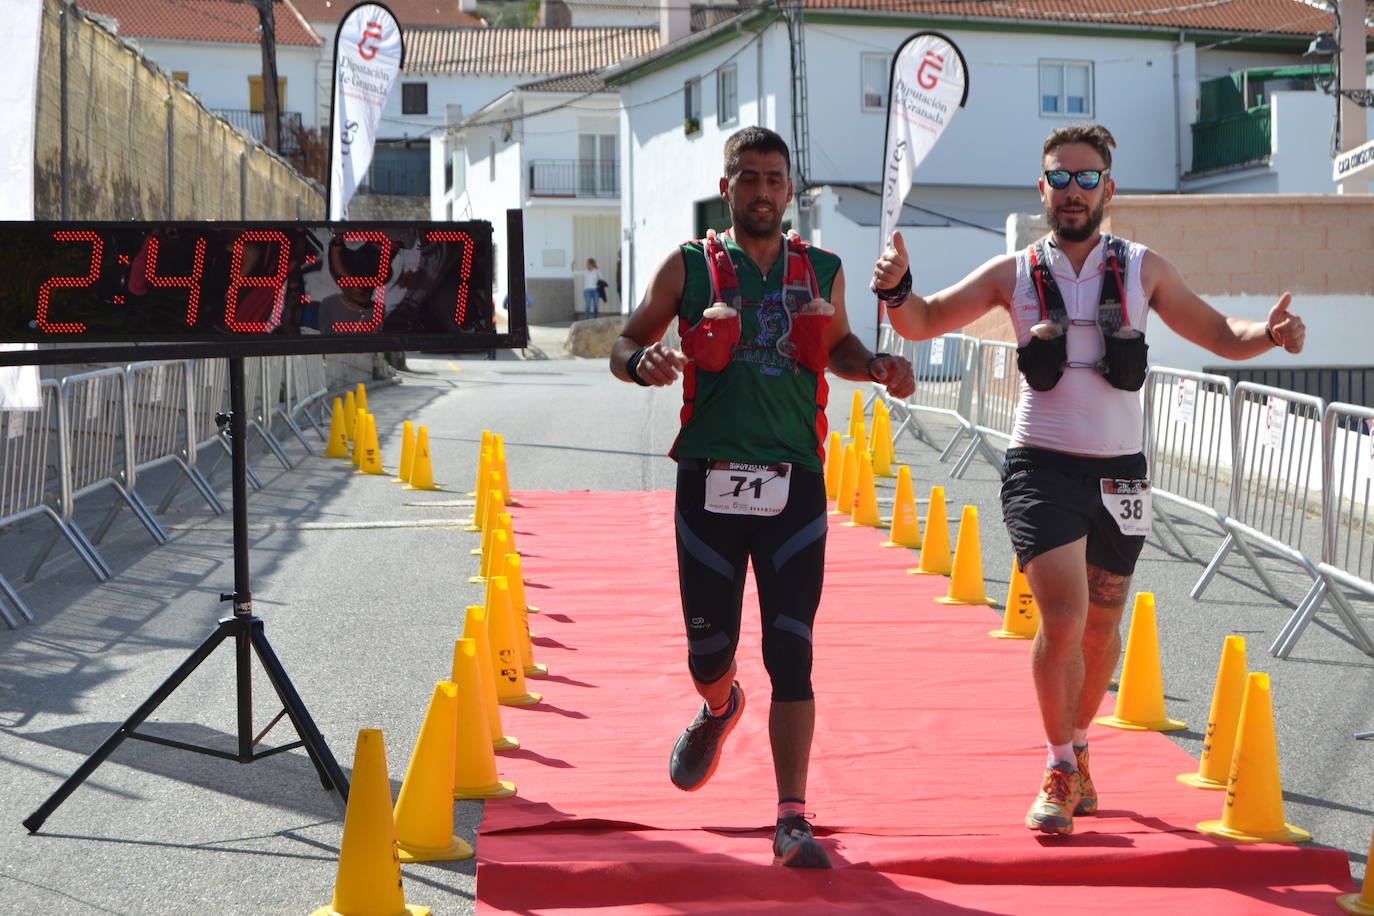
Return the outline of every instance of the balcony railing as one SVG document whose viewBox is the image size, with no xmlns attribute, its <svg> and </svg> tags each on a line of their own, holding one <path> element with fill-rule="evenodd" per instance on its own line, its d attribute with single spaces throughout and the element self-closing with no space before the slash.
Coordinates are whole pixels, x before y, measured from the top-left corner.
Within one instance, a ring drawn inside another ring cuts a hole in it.
<svg viewBox="0 0 1374 916">
<path fill-rule="evenodd" d="M 553 160 L 544 159 L 529 161 L 529 192 L 532 197 L 572 197 L 615 198 L 619 196 L 619 160 Z"/>
<path fill-rule="evenodd" d="M 1200 121 L 1192 124 L 1193 149 L 1192 172 L 1199 172 L 1264 159 L 1271 154 L 1271 106 L 1262 105 L 1207 121 Z"/>
<path fill-rule="evenodd" d="M 263 112 L 238 109 L 213 109 L 211 113 L 227 121 L 235 127 L 247 133 L 260 142 L 264 142 L 265 132 L 265 120 Z M 300 112 L 281 112 L 279 136 L 281 148 L 279 152 L 286 154 L 300 154 L 300 147 L 296 138 L 302 127 L 302 118 Z"/>
</svg>

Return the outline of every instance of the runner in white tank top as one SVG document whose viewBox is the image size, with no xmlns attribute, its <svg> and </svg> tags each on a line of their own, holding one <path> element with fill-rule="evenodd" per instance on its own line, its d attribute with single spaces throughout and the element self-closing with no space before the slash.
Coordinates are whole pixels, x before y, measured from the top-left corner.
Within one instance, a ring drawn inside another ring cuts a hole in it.
<svg viewBox="0 0 1374 916">
<path fill-rule="evenodd" d="M 1091 365 L 1101 357 L 1106 341 L 1097 321 L 1103 247 L 1099 226 L 1116 186 L 1110 175 L 1113 137 L 1100 125 L 1077 125 L 1055 129 L 1043 145 L 1039 190 L 1052 233 L 1047 259 L 1067 312 L 1067 367 L 1048 390 L 1032 389 L 1024 373 L 1033 370 L 1042 386 L 1060 367 L 1058 322 L 1043 322 L 1027 252 L 993 258 L 953 286 L 927 297 L 912 294 L 906 249 L 899 232 L 875 264 L 871 289 L 887 303 L 891 324 L 904 337 L 920 340 L 959 330 L 996 307 L 1010 309 L 1022 355 L 1022 394 L 1004 474 L 1003 508 L 1008 530 L 1041 614 L 1033 655 L 1032 672 L 1050 754 L 1040 791 L 1025 820 L 1030 830 L 1070 834 L 1074 816 L 1095 813 L 1098 795 L 1087 771 L 1087 728 L 1100 705 L 1120 652 L 1120 622 L 1134 564 L 1148 527 L 1148 484 L 1141 450 L 1143 427 L 1138 391 L 1114 389 Z M 1277 347 L 1300 353 L 1306 333 L 1301 319 L 1289 311 L 1290 295 L 1284 292 L 1263 321 L 1224 317 L 1193 292 L 1170 261 L 1134 243 L 1125 259 L 1125 301 L 1130 327 L 1143 332 L 1149 309 L 1181 336 L 1227 359 L 1248 359 Z M 1049 354 L 1049 365 L 1035 361 L 1035 354 Z M 1045 325 L 1032 341 L 1032 325 Z"/>
</svg>

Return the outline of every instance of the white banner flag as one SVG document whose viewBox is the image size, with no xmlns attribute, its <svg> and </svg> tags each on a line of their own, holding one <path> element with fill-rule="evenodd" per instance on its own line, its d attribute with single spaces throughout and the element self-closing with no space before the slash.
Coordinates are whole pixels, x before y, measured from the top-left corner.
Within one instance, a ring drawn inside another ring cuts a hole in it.
<svg viewBox="0 0 1374 916">
<path fill-rule="evenodd" d="M 967 98 L 967 70 L 959 49 L 946 36 L 933 32 L 919 32 L 907 39 L 894 55 L 891 72 L 883 174 L 883 187 L 879 247 L 884 248 L 898 224 L 903 204 L 912 183 L 914 172 L 941 136 L 958 108 L 963 106 Z"/>
<path fill-rule="evenodd" d="M 335 41 L 335 56 L 328 214 L 330 220 L 347 220 L 348 204 L 369 168 L 382 112 L 403 62 L 404 46 L 400 28 L 393 14 L 383 4 L 367 2 L 353 6 L 342 20 Z"/>
<path fill-rule="evenodd" d="M 0 81 L 0 110 L 3 114 L 4 142 L 0 142 L 0 219 L 24 221 L 34 219 L 34 177 L 38 67 L 43 4 L 25 0 L 0 0 L 0 17 L 11 37 L 7 44 L 7 77 Z M 36 410 L 41 406 L 37 366 L 0 367 L 0 410 Z M 33 349 L 33 344 L 0 344 L 0 350 Z"/>
</svg>

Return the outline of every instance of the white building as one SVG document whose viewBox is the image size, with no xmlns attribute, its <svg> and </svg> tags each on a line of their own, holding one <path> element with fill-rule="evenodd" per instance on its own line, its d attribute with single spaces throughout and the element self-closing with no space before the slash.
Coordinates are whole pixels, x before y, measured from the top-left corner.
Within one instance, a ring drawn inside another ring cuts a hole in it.
<svg viewBox="0 0 1374 916">
<path fill-rule="evenodd" d="M 653 269 L 679 242 L 729 222 L 716 188 L 723 140 L 742 125 L 759 124 L 779 131 L 793 147 L 800 199 L 788 216 L 814 241 L 845 258 L 851 324 L 865 341 L 876 338 L 876 304 L 865 285 L 879 246 L 877 218 L 890 58 L 902 41 L 921 29 L 943 32 L 960 47 L 970 70 L 968 103 L 918 170 L 901 223 L 921 289 L 939 289 L 1006 248 L 1004 228 L 1009 214 L 1041 210 L 1035 187 L 1042 139 L 1056 126 L 1090 119 L 1106 124 L 1118 139 L 1113 171 L 1119 194 L 1187 192 L 1243 179 L 1255 184 L 1226 190 L 1335 190 L 1326 143 L 1335 102 L 1316 93 L 1281 92 L 1272 118 L 1253 113 L 1213 129 L 1198 126 L 1204 85 L 1244 70 L 1312 67 L 1301 55 L 1317 31 L 1330 28 L 1331 13 L 1300 1 L 1236 0 L 1227 4 L 1187 5 L 1145 16 L 1128 0 L 1084 0 L 1077 13 L 1045 15 L 1011 4 L 872 1 L 865 10 L 843 0 L 806 0 L 801 46 L 795 50 L 783 11 L 761 7 L 602 73 L 608 85 L 621 91 L 625 301 L 637 302 Z M 1325 105 L 1326 131 L 1312 130 Z M 1269 128 L 1256 145 L 1248 132 Z M 793 80 L 794 51 L 804 63 Z M 795 101 L 805 99 L 804 119 Z"/>
</svg>

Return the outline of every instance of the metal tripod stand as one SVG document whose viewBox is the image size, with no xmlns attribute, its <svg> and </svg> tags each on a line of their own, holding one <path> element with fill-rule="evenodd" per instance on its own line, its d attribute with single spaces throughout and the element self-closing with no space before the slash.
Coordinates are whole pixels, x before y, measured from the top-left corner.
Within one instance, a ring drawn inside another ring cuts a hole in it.
<svg viewBox="0 0 1374 916">
<path fill-rule="evenodd" d="M 249 578 L 246 496 L 247 492 L 246 415 L 243 357 L 229 357 L 230 413 L 227 419 L 231 438 L 234 593 L 220 596 L 222 601 L 233 601 L 233 615 L 221 619 L 213 632 L 200 645 L 98 749 L 22 824 L 31 832 L 37 832 L 48 818 L 127 737 L 245 763 L 304 746 L 325 789 L 335 789 L 346 803 L 349 785 L 268 641 L 260 618 L 253 616 Z M 232 639 L 236 656 L 237 720 L 237 753 L 233 753 L 143 733 L 136 730 L 221 643 Z M 255 653 L 284 708 L 258 735 L 253 735 L 251 654 Z M 284 715 L 289 717 L 299 737 L 296 741 L 260 750 L 257 745 Z"/>
</svg>

